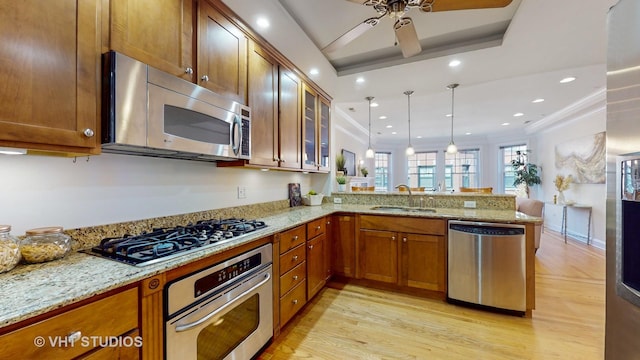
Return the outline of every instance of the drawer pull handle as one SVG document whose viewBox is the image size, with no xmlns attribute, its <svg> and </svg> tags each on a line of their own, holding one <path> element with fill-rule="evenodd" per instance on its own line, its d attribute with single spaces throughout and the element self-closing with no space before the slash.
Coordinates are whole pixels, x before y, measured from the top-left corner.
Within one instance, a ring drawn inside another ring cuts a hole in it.
<svg viewBox="0 0 640 360">
<path fill-rule="evenodd" d="M 294 255 L 292 258 L 292 261 L 297 261 L 298 259 L 298 255 Z"/>
<path fill-rule="evenodd" d="M 298 300 L 296 299 L 295 298 L 292 302 L 294 306 L 295 305 L 298 304 Z"/>
<path fill-rule="evenodd" d="M 299 275 L 294 275 L 293 278 L 294 281 L 297 281 L 299 277 L 297 276 Z"/>
<path fill-rule="evenodd" d="M 318 232 L 321 228 L 321 226 L 317 226 L 316 229 Z"/>
<path fill-rule="evenodd" d="M 296 235 L 292 238 L 292 241 L 297 241 L 299 237 L 300 236 Z"/>
<path fill-rule="evenodd" d="M 67 341 L 72 344 L 81 339 L 82 338 L 82 334 L 81 331 L 76 331 L 67 335 Z"/>
</svg>

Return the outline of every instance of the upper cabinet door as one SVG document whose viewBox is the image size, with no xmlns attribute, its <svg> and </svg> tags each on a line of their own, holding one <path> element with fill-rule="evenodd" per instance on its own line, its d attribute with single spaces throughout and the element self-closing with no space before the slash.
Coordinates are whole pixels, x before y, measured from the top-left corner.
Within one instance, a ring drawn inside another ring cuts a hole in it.
<svg viewBox="0 0 640 360">
<path fill-rule="evenodd" d="M 317 107 L 317 102 L 318 96 L 316 92 L 304 83 L 303 104 L 303 116 L 302 120 L 303 124 L 303 169 L 314 170 L 318 170 L 317 154 L 318 156 L 317 145 L 318 138 L 317 131 L 317 120 L 318 116 Z"/>
<path fill-rule="evenodd" d="M 198 84 L 224 96 L 247 105 L 247 74 L 248 38 L 239 28 L 232 23 L 208 2 L 202 1 L 200 5 L 198 43 Z"/>
<path fill-rule="evenodd" d="M 302 134 L 301 117 L 301 104 L 302 84 L 299 78 L 291 71 L 280 67 L 279 102 L 279 119 L 280 167 L 285 168 L 298 170 L 302 168 L 302 150 L 301 146 L 302 142 L 301 138 Z"/>
<path fill-rule="evenodd" d="M 250 45 L 249 68 L 249 105 L 252 111 L 251 128 L 251 155 L 250 164 L 271 167 L 279 166 L 278 141 L 278 63 L 274 58 L 252 41 Z"/>
<path fill-rule="evenodd" d="M 0 130 L 0 145 L 33 149 L 87 153 L 99 153 L 98 140 L 98 84 L 100 64 L 100 36 L 98 20 L 100 16 L 100 0 L 58 0 L 54 1 L 22 0 L 0 2 Z"/>
<path fill-rule="evenodd" d="M 193 0 L 110 0 L 110 48 L 143 62 L 151 66 L 189 81 L 195 81 L 194 67 L 193 36 Z"/>
<path fill-rule="evenodd" d="M 319 98 L 319 109 L 318 134 L 319 138 L 318 157 L 318 170 L 325 172 L 329 172 L 331 169 L 330 152 L 329 154 L 330 146 L 330 101 L 321 96 Z"/>
</svg>

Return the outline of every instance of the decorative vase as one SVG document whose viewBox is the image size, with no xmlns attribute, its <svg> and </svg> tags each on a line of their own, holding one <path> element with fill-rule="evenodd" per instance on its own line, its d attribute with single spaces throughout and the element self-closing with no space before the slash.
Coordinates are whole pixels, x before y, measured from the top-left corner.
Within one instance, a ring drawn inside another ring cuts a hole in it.
<svg viewBox="0 0 640 360">
<path fill-rule="evenodd" d="M 565 204 L 565 199 L 563 191 L 559 191 L 557 199 L 558 204 Z"/>
<path fill-rule="evenodd" d="M 338 184 L 338 191 L 341 192 L 345 192 L 346 190 L 346 184 Z"/>
</svg>

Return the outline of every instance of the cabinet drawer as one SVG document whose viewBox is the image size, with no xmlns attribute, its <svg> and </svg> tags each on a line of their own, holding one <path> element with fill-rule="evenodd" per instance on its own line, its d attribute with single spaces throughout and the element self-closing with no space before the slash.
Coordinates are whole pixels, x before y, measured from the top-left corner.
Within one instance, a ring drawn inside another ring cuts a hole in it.
<svg viewBox="0 0 640 360">
<path fill-rule="evenodd" d="M 322 218 L 310 222 L 306 224 L 307 238 L 307 240 L 311 239 L 317 236 L 318 235 L 325 233 L 326 227 L 326 223 L 324 218 Z"/>
<path fill-rule="evenodd" d="M 119 336 L 138 327 L 138 289 L 134 288 L 66 312 L 7 334 L 0 337 L 0 341 L 3 345 L 0 349 L 0 358 L 4 359 L 15 358 L 16 354 L 20 354 L 20 358 L 31 359 L 54 359 L 73 358 L 89 351 L 95 347 L 90 338 L 85 347 L 81 339 L 72 346 L 67 336 L 74 333 L 79 333 L 83 337 L 100 337 Z M 44 340 L 44 346 L 40 347 L 34 346 L 35 339 L 41 336 Z M 52 341 L 63 341 L 54 345 Z M 62 345 L 67 341 L 67 346 Z"/>
<path fill-rule="evenodd" d="M 290 230 L 284 232 L 280 234 L 280 255 L 291 249 L 303 243 L 306 239 L 305 234 L 306 234 L 304 225 L 302 225 L 297 227 Z"/>
<path fill-rule="evenodd" d="M 293 249 L 280 256 L 280 274 L 278 275 L 283 275 L 290 270 L 305 261 L 306 257 L 306 249 L 304 245 L 301 245 Z"/>
<path fill-rule="evenodd" d="M 280 296 L 283 296 L 285 294 L 295 286 L 301 282 L 305 279 L 306 267 L 306 261 L 293 268 L 293 269 L 281 276 L 280 281 Z"/>
<path fill-rule="evenodd" d="M 366 229 L 379 230 L 423 234 L 440 235 L 444 235 L 446 231 L 445 221 L 440 219 L 413 217 L 380 216 L 372 215 L 360 215 L 360 229 Z"/>
<path fill-rule="evenodd" d="M 281 298 L 280 305 L 280 326 L 282 327 L 303 307 L 306 302 L 306 280 L 304 280 L 294 288 L 291 291 Z"/>
</svg>

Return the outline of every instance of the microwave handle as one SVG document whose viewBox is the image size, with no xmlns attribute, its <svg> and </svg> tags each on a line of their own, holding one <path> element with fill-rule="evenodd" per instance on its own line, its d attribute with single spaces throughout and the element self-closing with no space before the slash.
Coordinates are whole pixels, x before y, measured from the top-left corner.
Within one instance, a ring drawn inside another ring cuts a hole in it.
<svg viewBox="0 0 640 360">
<path fill-rule="evenodd" d="M 212 312 L 203 317 L 196 321 L 184 325 L 180 325 L 176 326 L 175 331 L 178 332 L 186 331 L 195 327 L 203 323 L 209 319 L 215 316 L 237 302 L 243 300 L 243 298 L 251 293 L 256 289 L 260 287 L 269 281 L 270 281 L 271 277 L 270 273 L 266 273 L 263 280 L 238 296 L 233 300 L 226 303 Z"/>
<path fill-rule="evenodd" d="M 231 139 L 232 150 L 235 155 L 239 154 L 241 148 L 243 135 L 242 130 L 242 125 L 240 117 L 241 116 L 235 115 L 234 120 L 232 124 Z"/>
</svg>

